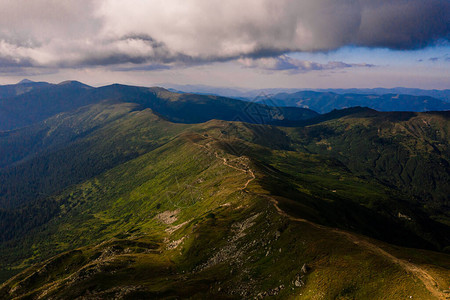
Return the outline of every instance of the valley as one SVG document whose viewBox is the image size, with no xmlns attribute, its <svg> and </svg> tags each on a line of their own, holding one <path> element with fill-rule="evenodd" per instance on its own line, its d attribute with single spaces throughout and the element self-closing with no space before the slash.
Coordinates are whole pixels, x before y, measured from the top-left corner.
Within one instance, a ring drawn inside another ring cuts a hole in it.
<svg viewBox="0 0 450 300">
<path fill-rule="evenodd" d="M 164 91 L 161 99 L 154 100 L 146 89 L 127 87 L 116 87 L 92 91 L 92 103 L 58 113 L 31 125 L 1 132 L 0 189 L 1 237 L 0 250 L 1 299 L 93 299 L 204 298 L 231 299 L 251 298 L 350 299 L 447 299 L 450 274 L 449 160 L 449 112 L 379 112 L 365 108 L 354 108 L 321 115 L 312 113 L 305 119 L 304 111 L 282 111 L 284 119 L 265 122 L 245 122 L 221 115 L 209 108 L 210 120 L 181 122 L 174 104 L 155 105 L 169 101 Z M 217 99 L 191 96 L 180 100 L 170 93 L 171 101 L 188 101 L 181 106 L 210 107 Z M 234 105 L 245 105 L 237 100 L 225 100 Z"/>
</svg>

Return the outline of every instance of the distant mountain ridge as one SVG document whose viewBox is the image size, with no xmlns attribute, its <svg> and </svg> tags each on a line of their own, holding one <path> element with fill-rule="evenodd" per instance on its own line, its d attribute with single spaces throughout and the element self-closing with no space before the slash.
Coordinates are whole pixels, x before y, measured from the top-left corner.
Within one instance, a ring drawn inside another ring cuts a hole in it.
<svg viewBox="0 0 450 300">
<path fill-rule="evenodd" d="M 380 111 L 413 111 L 417 112 L 432 111 L 441 111 L 450 110 L 450 104 L 441 100 L 427 96 L 415 96 L 400 94 L 388 94 L 380 95 L 370 94 L 366 95 L 360 94 L 339 94 L 332 92 L 301 91 L 292 94 L 284 93 L 276 94 L 269 97 L 260 97 L 256 98 L 256 102 L 266 103 L 275 106 L 302 107 L 311 109 L 320 113 L 326 113 L 336 109 L 342 109 L 350 107 L 361 106 L 368 107 Z"/>
<path fill-rule="evenodd" d="M 86 92 L 94 88 L 78 82 L 73 81 L 57 85 L 45 83 L 26 83 L 8 87 L 9 89 L 14 90 L 23 86 L 28 87 L 25 91 L 10 97 L 0 98 L 0 130 L 10 130 L 30 125 L 43 120 L 61 112 L 75 109 L 91 103 L 90 98 L 86 96 Z"/>
<path fill-rule="evenodd" d="M 251 100 L 257 97 L 271 97 L 277 94 L 284 93 L 293 94 L 293 93 L 310 91 L 317 92 L 330 92 L 338 94 L 351 94 L 374 95 L 397 94 L 416 96 L 429 96 L 446 102 L 450 102 L 450 89 L 439 90 L 435 89 L 428 90 L 422 89 L 398 87 L 394 88 L 360 88 L 338 89 L 319 89 L 297 88 L 277 88 L 255 89 L 233 88 L 217 87 L 202 85 L 188 85 L 166 84 L 159 84 L 173 91 L 204 94 L 217 95 L 242 99 Z"/>
<path fill-rule="evenodd" d="M 0 85 L 0 99 L 5 98 L 17 96 L 27 93 L 33 90 L 38 88 L 50 86 L 52 84 L 45 82 L 36 82 L 26 79 L 24 79 L 19 82 L 20 83 L 8 85 Z"/>
<path fill-rule="evenodd" d="M 303 108 L 276 108 L 262 104 L 248 102 L 224 97 L 204 95 L 175 93 L 159 87 L 148 88 L 115 84 L 97 88 L 92 87 L 76 81 L 68 81 L 58 84 L 24 83 L 7 87 L 7 91 L 16 89 L 24 85 L 31 85 L 33 88 L 13 96 L 0 98 L 0 130 L 10 130 L 30 125 L 62 112 L 74 110 L 86 105 L 98 103 L 107 100 L 135 103 L 145 108 L 150 108 L 157 113 L 171 121 L 183 123 L 199 123 L 214 119 L 218 119 L 231 121 L 236 120 L 252 123 L 270 124 L 274 122 L 287 121 L 296 121 L 316 117 L 317 113 L 311 110 Z M 10 92 L 4 94 L 15 94 Z M 38 84 L 39 88 L 34 86 Z"/>
<path fill-rule="evenodd" d="M 155 87 L 151 88 L 116 84 L 95 88 L 76 81 L 67 81 L 56 84 L 23 80 L 17 84 L 0 86 L 0 130 L 10 130 L 30 125 L 64 111 L 77 109 L 83 106 L 107 100 L 126 101 L 150 108 L 155 112 L 173 122 L 190 123 L 199 123 L 214 119 L 243 121 L 251 123 L 285 125 L 317 117 L 319 113 L 323 114 L 333 110 L 359 106 L 366 107 L 381 111 L 441 111 L 450 109 L 450 103 L 428 96 L 416 96 L 401 94 L 363 94 L 364 92 L 411 91 L 425 94 L 425 90 L 406 89 L 402 88 L 394 89 L 361 89 L 318 91 L 298 91 L 294 93 L 282 93 L 283 89 L 274 89 L 247 91 L 240 89 L 219 89 L 216 93 L 225 94 L 230 96 L 239 94 L 243 97 L 230 98 L 211 94 L 214 88 L 202 86 L 204 93 L 196 94 L 188 92 L 182 92 Z M 350 93 L 340 94 L 345 91 L 361 92 L 361 94 Z M 196 90 L 198 86 L 188 86 L 190 90 Z M 445 95 L 447 90 L 439 91 L 433 91 Z M 269 94 L 265 92 L 280 92 L 273 94 Z M 261 93 L 253 97 L 256 92 Z"/>
<path fill-rule="evenodd" d="M 339 94 L 373 94 L 377 95 L 394 94 L 400 94 L 416 96 L 427 96 L 442 100 L 446 102 L 450 102 L 450 89 L 446 89 L 440 90 L 434 89 L 428 90 L 411 88 L 397 87 L 395 88 L 382 88 L 360 89 L 320 89 L 315 91 L 324 92 L 333 92 Z"/>
</svg>

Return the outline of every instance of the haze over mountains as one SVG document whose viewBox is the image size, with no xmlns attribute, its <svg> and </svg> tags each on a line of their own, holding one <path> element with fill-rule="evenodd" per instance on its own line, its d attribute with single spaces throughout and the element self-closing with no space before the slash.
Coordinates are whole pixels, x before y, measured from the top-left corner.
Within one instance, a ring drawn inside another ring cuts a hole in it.
<svg viewBox="0 0 450 300">
<path fill-rule="evenodd" d="M 450 103 L 427 96 L 416 96 L 400 94 L 388 94 L 378 95 L 370 94 L 366 95 L 362 94 L 339 94 L 332 92 L 320 92 L 304 91 L 291 94 L 283 93 L 276 94 L 270 97 L 264 96 L 255 98 L 255 101 L 261 103 L 269 103 L 274 106 L 288 107 L 299 107 L 308 108 L 320 113 L 326 113 L 336 109 L 341 109 L 350 107 L 361 106 L 368 107 L 380 111 L 415 111 L 419 112 L 426 111 L 441 111 L 450 109 Z"/>
<path fill-rule="evenodd" d="M 296 92 L 306 91 L 325 92 L 332 92 L 338 94 L 361 94 L 365 95 L 370 94 L 374 95 L 395 94 L 400 94 L 418 96 L 429 96 L 446 102 L 450 102 L 450 90 L 448 89 L 439 90 L 433 89 L 427 90 L 423 89 L 396 87 L 398 88 L 368 88 L 332 89 L 307 89 L 285 88 L 250 89 L 218 87 L 203 85 L 188 85 L 166 84 L 161 84 L 159 85 L 172 90 L 176 90 L 184 92 L 203 94 L 215 94 L 229 97 L 240 98 L 254 98 L 263 95 L 273 95 L 283 93 L 292 94 Z"/>
<path fill-rule="evenodd" d="M 327 113 L 334 109 L 339 109 L 357 106 L 369 107 L 381 111 L 421 111 L 446 110 L 450 109 L 450 90 L 427 90 L 404 88 L 396 88 L 388 89 L 384 88 L 368 89 L 321 89 L 313 90 L 291 89 L 268 89 L 248 90 L 242 89 L 220 88 L 206 86 L 188 85 L 186 86 L 180 85 L 166 84 L 171 90 L 194 93 L 218 95 L 240 99 L 247 101 L 253 101 L 263 103 L 274 106 L 285 106 L 309 108 L 320 113 Z"/>
<path fill-rule="evenodd" d="M 229 299 L 274 297 L 283 299 L 296 297 L 313 298 L 319 295 L 326 299 L 403 299 L 413 296 L 417 299 L 446 299 L 450 277 L 450 142 L 450 112 L 380 112 L 369 108 L 353 107 L 320 114 L 310 109 L 295 107 L 280 107 L 216 96 L 172 92 L 165 89 L 117 85 L 94 88 L 73 80 L 59 84 L 25 82 L 11 86 L 0 86 L 0 259 L 0 298 L 98 299 L 201 298 Z M 337 96 L 330 106 L 352 104 Z M 433 102 L 428 98 L 417 97 L 416 105 Z M 407 96 L 398 96 L 408 106 Z"/>
</svg>

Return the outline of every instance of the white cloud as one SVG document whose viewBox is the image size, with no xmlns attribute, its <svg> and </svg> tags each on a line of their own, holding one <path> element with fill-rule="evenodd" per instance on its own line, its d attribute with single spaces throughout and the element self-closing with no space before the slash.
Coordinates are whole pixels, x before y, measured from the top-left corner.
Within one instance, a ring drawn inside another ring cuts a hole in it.
<svg viewBox="0 0 450 300">
<path fill-rule="evenodd" d="M 284 53 L 298 51 L 327 51 L 347 45 L 409 49 L 425 46 L 440 38 L 448 39 L 450 6 L 447 0 L 305 0 L 298 1 L 284 0 L 188 0 L 138 0 L 133 2 L 122 0 L 85 0 L 71 1 L 49 0 L 2 0 L 0 4 L 0 66 L 75 67 L 103 65 L 116 65 L 126 63 L 142 64 L 146 63 L 167 64 L 179 63 L 186 64 L 249 58 L 274 57 L 273 61 L 267 60 L 264 64 L 293 65 L 292 69 L 305 70 L 320 68 L 312 63 L 294 63 L 278 57 Z"/>
</svg>

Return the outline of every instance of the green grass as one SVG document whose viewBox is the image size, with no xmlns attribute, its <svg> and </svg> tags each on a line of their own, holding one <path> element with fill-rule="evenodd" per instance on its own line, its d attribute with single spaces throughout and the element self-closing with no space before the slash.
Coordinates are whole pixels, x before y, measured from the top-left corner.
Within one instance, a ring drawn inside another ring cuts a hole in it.
<svg viewBox="0 0 450 300">
<path fill-rule="evenodd" d="M 400 245 L 439 249 L 446 243 L 446 228 L 432 222 L 424 209 L 399 188 L 392 187 L 377 176 L 363 176 L 369 155 L 351 163 L 339 159 L 346 150 L 348 160 L 355 159 L 357 147 L 364 153 L 371 153 L 375 139 L 372 127 L 375 121 L 371 119 L 331 121 L 309 127 L 290 129 L 216 121 L 195 125 L 172 124 L 156 117 L 148 111 L 130 113 L 80 139 L 80 143 L 100 137 L 114 137 L 104 144 L 89 148 L 93 155 L 100 155 L 113 147 L 113 153 L 123 153 L 134 147 L 137 154 L 78 183 L 66 186 L 50 198 L 61 207 L 56 216 L 21 237 L 10 240 L 0 248 L 1 266 L 5 277 L 31 266 L 0 286 L 0 298 L 19 296 L 32 298 L 43 294 L 59 298 L 73 298 L 90 295 L 105 298 L 119 297 L 133 299 L 158 298 L 205 298 L 230 299 L 252 298 L 261 293 L 276 293 L 275 298 L 328 299 L 404 299 L 412 296 L 416 299 L 430 299 L 430 294 L 419 279 L 386 257 L 332 229 L 336 227 Z M 391 245 L 359 235 L 360 241 L 367 241 L 406 261 L 410 260 L 431 273 L 441 289 L 446 289 L 450 278 L 449 256 L 443 253 Z M 245 191 L 240 190 L 251 176 L 223 164 L 222 157 L 239 167 L 234 159 L 244 154 L 256 176 Z M 279 214 L 265 195 L 269 195 L 279 202 L 279 206 L 292 217 L 303 218 L 329 227 L 319 227 L 289 219 Z M 171 224 L 166 224 L 157 218 L 164 212 L 173 212 L 177 219 Z M 400 134 L 401 145 L 413 143 L 413 137 Z M 294 283 L 299 273 L 305 285 L 298 288 Z M 413 218 L 411 222 L 398 218 L 399 212 Z M 399 147 L 395 139 L 391 141 L 384 149 Z M 425 155 L 426 146 L 416 154 Z M 307 273 L 300 271 L 306 263 Z M 444 148 L 448 141 L 440 140 Z"/>
</svg>

